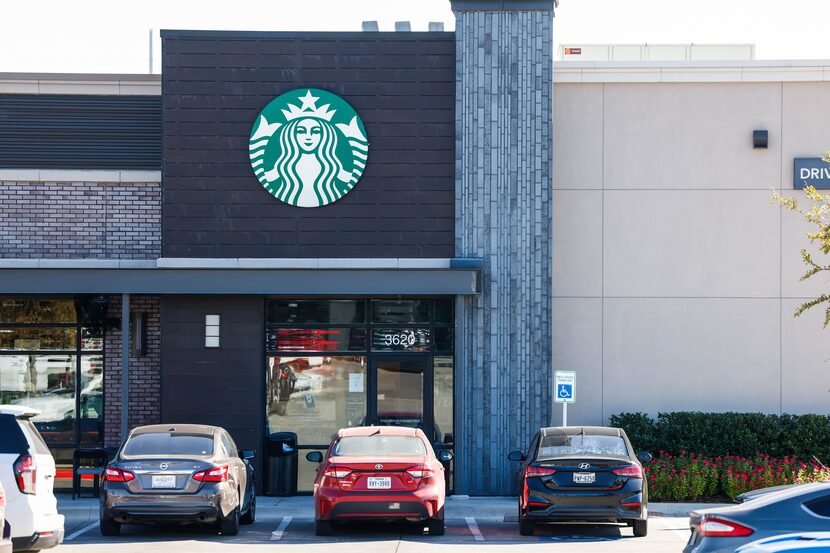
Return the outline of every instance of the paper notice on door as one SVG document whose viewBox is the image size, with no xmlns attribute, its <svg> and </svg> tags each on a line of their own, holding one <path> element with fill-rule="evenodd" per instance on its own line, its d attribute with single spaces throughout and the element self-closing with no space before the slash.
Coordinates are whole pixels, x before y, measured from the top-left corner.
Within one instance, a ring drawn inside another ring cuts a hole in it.
<svg viewBox="0 0 830 553">
<path fill-rule="evenodd" d="M 358 393 L 364 393 L 364 375 L 361 373 L 349 373 L 349 392 Z"/>
</svg>

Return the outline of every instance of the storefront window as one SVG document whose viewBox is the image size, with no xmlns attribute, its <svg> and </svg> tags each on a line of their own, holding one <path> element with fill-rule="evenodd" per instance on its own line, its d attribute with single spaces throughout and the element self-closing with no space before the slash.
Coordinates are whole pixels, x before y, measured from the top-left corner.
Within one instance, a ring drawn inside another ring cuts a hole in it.
<svg viewBox="0 0 830 553">
<path fill-rule="evenodd" d="M 372 323 L 400 324 L 417 323 L 430 323 L 430 300 L 371 300 L 372 319 Z"/>
<path fill-rule="evenodd" d="M 442 444 L 447 445 L 453 444 L 454 431 L 453 424 L 454 419 L 453 402 L 453 388 L 454 376 L 452 356 L 435 356 L 434 361 L 434 415 L 436 431 L 439 435 L 436 439 Z"/>
<path fill-rule="evenodd" d="M 366 416 L 366 394 L 367 358 L 363 356 L 338 356 L 328 357 L 320 356 L 298 357 L 269 356 L 267 360 L 268 368 L 268 420 L 269 432 L 290 431 L 297 433 L 299 444 L 327 444 L 337 429 L 362 425 Z"/>
<path fill-rule="evenodd" d="M 271 324 L 364 324 L 366 320 L 366 302 L 362 300 L 272 300 L 267 303 L 266 311 L 267 321 Z"/>
<path fill-rule="evenodd" d="M 103 437 L 103 416 L 104 339 L 102 330 L 81 326 L 77 319 L 74 299 L 0 297 L 0 403 L 23 405 L 37 409 L 42 413 L 32 419 L 59 463 L 70 458 L 72 450 L 80 445 L 100 447 Z"/>
<path fill-rule="evenodd" d="M 16 350 L 20 351 L 43 350 L 67 350 L 74 351 L 76 347 L 76 329 L 72 327 L 0 327 L 0 350 Z"/>
<path fill-rule="evenodd" d="M 37 409 L 42 412 L 32 419 L 49 445 L 70 445 L 75 443 L 75 437 L 76 357 L 72 355 L 5 355 L 0 357 L 0 395 L 2 403 L 25 406 Z"/>
<path fill-rule="evenodd" d="M 268 433 L 287 431 L 297 433 L 300 451 L 298 490 L 311 491 L 316 466 L 304 460 L 306 452 L 326 448 L 332 437 L 339 429 L 367 424 L 398 425 L 421 428 L 438 448 L 453 449 L 453 400 L 454 298 L 383 299 L 276 299 L 267 301 L 265 337 L 267 426 Z"/>
</svg>

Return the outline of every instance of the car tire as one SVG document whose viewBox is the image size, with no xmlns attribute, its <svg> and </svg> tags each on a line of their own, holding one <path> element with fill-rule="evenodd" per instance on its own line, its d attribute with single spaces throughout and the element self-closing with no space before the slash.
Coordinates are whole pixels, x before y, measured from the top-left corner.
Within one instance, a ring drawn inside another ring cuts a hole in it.
<svg viewBox="0 0 830 553">
<path fill-rule="evenodd" d="M 249 507 L 245 514 L 240 517 L 240 524 L 247 525 L 253 524 L 256 519 L 256 496 L 257 495 L 253 494 L 250 502 Z"/>
<path fill-rule="evenodd" d="M 519 515 L 519 531 L 520 535 L 525 536 L 533 536 L 535 531 L 535 522 Z"/>
<path fill-rule="evenodd" d="M 239 533 L 240 519 L 240 509 L 237 505 L 226 518 L 221 518 L 219 522 L 219 532 L 224 535 L 233 536 L 237 535 Z"/>
<path fill-rule="evenodd" d="M 633 521 L 633 532 L 635 537 L 644 537 L 647 535 L 648 525 L 648 519 L 638 520 Z"/>
<path fill-rule="evenodd" d="M 102 536 L 116 536 L 120 535 L 121 528 L 121 524 L 111 519 L 107 518 L 101 518 L 99 526 L 100 532 Z"/>
<path fill-rule="evenodd" d="M 331 521 L 327 520 L 321 520 L 317 519 L 315 522 L 315 534 L 318 536 L 328 536 L 332 534 L 332 525 Z"/>
<path fill-rule="evenodd" d="M 428 534 L 432 536 L 440 536 L 445 534 L 445 525 L 444 508 L 442 507 L 436 515 L 435 517 L 429 519 L 427 526 L 428 530 Z"/>
</svg>

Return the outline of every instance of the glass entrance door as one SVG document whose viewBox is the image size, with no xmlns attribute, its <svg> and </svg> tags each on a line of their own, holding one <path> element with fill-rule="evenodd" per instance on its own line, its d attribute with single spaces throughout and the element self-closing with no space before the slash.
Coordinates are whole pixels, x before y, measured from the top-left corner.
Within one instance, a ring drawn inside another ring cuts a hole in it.
<svg viewBox="0 0 830 553">
<path fill-rule="evenodd" d="M 426 432 L 429 439 L 434 439 L 427 429 L 431 427 L 431 409 L 426 405 L 427 399 L 431 399 L 431 394 L 425 393 L 432 388 L 427 382 L 432 376 L 428 369 L 431 365 L 427 355 L 410 355 L 404 356 L 380 355 L 373 358 L 370 374 L 373 388 L 370 398 L 369 418 L 374 424 L 414 427 L 422 428 Z"/>
</svg>

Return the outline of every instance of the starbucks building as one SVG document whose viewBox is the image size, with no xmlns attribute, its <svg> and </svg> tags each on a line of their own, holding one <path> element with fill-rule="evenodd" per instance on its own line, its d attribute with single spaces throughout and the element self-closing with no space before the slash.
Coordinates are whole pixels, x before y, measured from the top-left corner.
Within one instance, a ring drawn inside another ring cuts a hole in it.
<svg viewBox="0 0 830 553">
<path fill-rule="evenodd" d="M 454 32 L 284 32 L 162 31 L 162 75 L 0 74 L 0 403 L 27 404 L 42 410 L 36 422 L 60 466 L 58 485 L 68 486 L 73 452 L 80 447 L 114 450 L 129 429 L 141 424 L 189 422 L 223 425 L 241 448 L 256 449 L 257 486 L 267 492 L 275 461 L 272 434 L 297 434 L 299 493 L 311 491 L 313 467 L 303 456 L 325 447 L 338 428 L 372 423 L 422 427 L 436 448 L 453 450 L 451 487 L 456 494 L 512 494 L 514 468 L 505 457 L 541 427 L 561 421 L 552 399 L 553 369 L 577 370 L 578 395 L 568 417 L 571 423 L 603 424 L 618 411 L 713 410 L 827 412 L 828 375 L 820 349 L 820 324 L 788 317 L 806 291 L 795 288 L 801 230 L 769 205 L 769 186 L 788 186 L 794 158 L 816 157 L 827 148 L 829 68 L 809 63 L 630 64 L 552 63 L 553 0 L 451 0 L 457 23 Z M 709 376 L 718 380 L 702 398 L 687 392 Z M 687 229 L 681 254 L 669 238 L 679 222 Z M 746 253 L 736 228 L 760 238 Z M 768 131 L 767 148 L 752 148 L 755 130 Z"/>
</svg>

